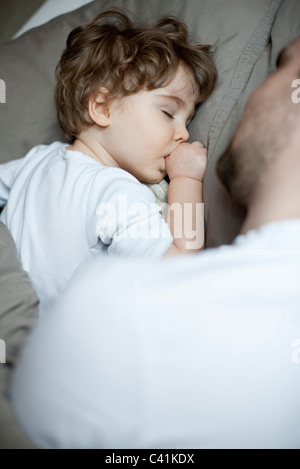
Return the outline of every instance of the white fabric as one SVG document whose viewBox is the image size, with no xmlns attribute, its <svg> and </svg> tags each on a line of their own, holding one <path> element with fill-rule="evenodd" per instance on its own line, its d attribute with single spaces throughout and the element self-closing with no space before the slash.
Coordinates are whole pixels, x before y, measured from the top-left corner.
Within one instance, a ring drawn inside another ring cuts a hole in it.
<svg viewBox="0 0 300 469">
<path fill-rule="evenodd" d="M 37 27 L 49 21 L 57 16 L 61 15 L 74 10 L 90 3 L 93 0 L 46 0 L 42 5 L 22 27 L 14 36 L 14 39 L 18 37 L 22 34 L 33 28 Z"/>
<path fill-rule="evenodd" d="M 77 267 L 93 253 L 106 252 L 112 255 L 138 256 L 156 258 L 160 258 L 172 243 L 172 237 L 167 223 L 163 220 L 160 209 L 152 192 L 129 173 L 119 168 L 104 167 L 94 159 L 79 152 L 66 150 L 67 144 L 56 142 L 48 146 L 42 145 L 34 148 L 22 159 L 0 165 L 0 203 L 4 205 L 8 201 L 0 217 L 9 229 L 15 241 L 18 253 L 24 268 L 29 274 L 33 285 L 41 301 L 41 309 L 61 291 Z"/>
<path fill-rule="evenodd" d="M 97 259 L 76 275 L 50 314 L 42 318 L 26 349 L 13 380 L 11 398 L 16 415 L 33 442 L 42 447 L 85 448 L 300 448 L 300 219 L 269 224 L 260 229 L 238 237 L 234 245 L 207 251 L 194 256 L 167 259 L 162 263 L 146 260 L 135 260 L 128 264 L 119 259 Z"/>
</svg>

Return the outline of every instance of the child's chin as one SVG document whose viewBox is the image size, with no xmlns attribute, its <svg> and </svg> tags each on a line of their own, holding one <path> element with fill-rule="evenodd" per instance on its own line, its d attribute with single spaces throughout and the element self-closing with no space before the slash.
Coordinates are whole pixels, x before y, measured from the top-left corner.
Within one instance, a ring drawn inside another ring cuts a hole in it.
<svg viewBox="0 0 300 469">
<path fill-rule="evenodd" d="M 166 176 L 167 175 L 164 171 L 164 173 L 160 173 L 157 177 L 158 178 L 153 178 L 152 182 L 149 183 L 152 184 L 157 184 L 161 182 Z"/>
<path fill-rule="evenodd" d="M 151 177 L 148 173 L 148 177 L 143 180 L 142 179 L 142 178 L 139 179 L 140 181 L 146 184 L 157 184 L 161 182 L 167 175 L 168 174 L 164 171 L 156 171 L 151 174 Z"/>
<path fill-rule="evenodd" d="M 161 178 L 151 180 L 151 181 L 147 183 L 149 184 L 158 184 L 165 178 L 163 177 L 159 177 Z"/>
</svg>

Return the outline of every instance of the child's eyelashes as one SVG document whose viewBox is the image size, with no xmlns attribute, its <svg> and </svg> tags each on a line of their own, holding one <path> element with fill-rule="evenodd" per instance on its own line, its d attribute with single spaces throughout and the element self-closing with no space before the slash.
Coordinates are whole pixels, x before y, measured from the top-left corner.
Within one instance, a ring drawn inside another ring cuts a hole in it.
<svg viewBox="0 0 300 469">
<path fill-rule="evenodd" d="M 162 110 L 163 113 L 171 119 L 174 119 L 174 116 L 169 112 L 165 110 Z"/>
</svg>

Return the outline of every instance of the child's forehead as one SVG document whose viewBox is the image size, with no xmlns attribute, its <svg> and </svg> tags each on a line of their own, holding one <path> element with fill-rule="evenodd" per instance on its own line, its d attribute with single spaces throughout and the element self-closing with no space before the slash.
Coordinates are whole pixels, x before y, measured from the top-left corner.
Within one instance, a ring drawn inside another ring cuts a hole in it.
<svg viewBox="0 0 300 469">
<path fill-rule="evenodd" d="M 172 81 L 164 87 L 157 90 L 157 94 L 164 97 L 168 98 L 172 98 L 172 99 L 177 101 L 179 105 L 181 104 L 195 102 L 196 104 L 198 97 L 198 93 L 197 89 L 196 84 L 191 74 L 188 74 L 184 80 L 182 77 L 178 78 L 174 77 Z"/>
<path fill-rule="evenodd" d="M 169 94 L 179 98 L 184 101 L 186 100 L 190 101 L 192 99 L 196 100 L 198 93 L 196 84 L 195 79 L 191 72 L 180 66 L 172 79 L 166 86 L 162 88 L 163 93 Z"/>
</svg>

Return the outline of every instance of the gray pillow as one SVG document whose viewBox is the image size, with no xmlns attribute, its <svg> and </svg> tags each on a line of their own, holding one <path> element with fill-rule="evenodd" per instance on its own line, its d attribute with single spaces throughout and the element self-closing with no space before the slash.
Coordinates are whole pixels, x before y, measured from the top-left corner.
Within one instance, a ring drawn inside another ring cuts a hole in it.
<svg viewBox="0 0 300 469">
<path fill-rule="evenodd" d="M 221 153 L 225 148 L 239 121 L 245 101 L 253 89 L 262 82 L 269 73 L 272 49 L 270 40 L 273 24 L 280 6 L 286 19 L 282 28 L 278 27 L 272 38 L 277 40 L 278 44 L 284 43 L 299 31 L 298 20 L 300 13 L 300 6 L 298 0 L 225 0 L 190 0 L 186 2 L 179 0 L 126 0 L 97 0 L 79 9 L 61 16 L 40 27 L 33 29 L 16 40 L 0 46 L 0 78 L 6 82 L 6 104 L 0 104 L 0 127 L 1 135 L 0 162 L 22 157 L 34 145 L 42 143 L 46 144 L 62 138 L 56 119 L 53 97 L 54 81 L 54 69 L 64 47 L 67 36 L 71 29 L 80 24 L 87 22 L 103 9 L 113 6 L 124 6 L 138 18 L 150 20 L 166 14 L 174 15 L 184 20 L 189 27 L 190 35 L 195 42 L 213 45 L 214 56 L 219 72 L 219 83 L 214 93 L 201 107 L 190 127 L 191 139 L 198 139 L 208 146 L 209 163 L 204 184 L 205 198 L 205 210 L 207 233 L 207 247 L 231 242 L 238 232 L 244 213 L 227 195 L 216 178 L 215 171 L 215 164 Z"/>
<path fill-rule="evenodd" d="M 231 71 L 229 86 L 225 85 L 225 90 L 219 90 L 201 107 L 198 118 L 203 122 L 206 108 L 211 107 L 213 102 L 217 99 L 217 94 L 220 93 L 219 107 L 216 111 L 213 123 L 209 130 L 209 161 L 204 184 L 204 197 L 206 208 L 207 246 L 217 246 L 224 243 L 231 243 L 238 232 L 245 214 L 245 210 L 231 199 L 215 175 L 215 166 L 218 159 L 227 146 L 241 118 L 245 104 L 252 91 L 263 82 L 268 75 L 274 71 L 277 57 L 282 49 L 300 35 L 300 0 L 286 0 L 280 1 L 259 2 L 262 10 L 265 3 L 265 11 L 254 28 L 252 21 L 251 8 L 259 10 L 257 2 L 248 2 L 248 9 L 244 4 L 240 12 L 244 11 L 239 27 L 244 28 L 244 22 L 249 18 L 249 38 L 244 42 L 245 37 L 241 37 L 241 52 Z M 224 53 L 226 44 L 221 47 L 216 46 L 216 61 L 218 65 L 221 81 L 224 75 L 222 71 L 232 47 L 232 54 L 236 57 L 235 39 L 229 37 L 224 59 L 219 59 L 218 55 Z M 237 22 L 236 12 L 234 12 L 234 17 Z"/>
<path fill-rule="evenodd" d="M 10 405 L 5 397 L 5 390 L 7 379 L 8 371 L 3 364 L 0 367 L 0 449 L 33 449 L 34 447 L 27 438 L 20 427 L 16 421 Z"/>
<path fill-rule="evenodd" d="M 18 356 L 22 344 L 28 332 L 31 328 L 38 315 L 38 298 L 31 285 L 28 275 L 23 269 L 18 259 L 14 242 L 8 230 L 4 224 L 0 222 L 0 325 L 0 338 L 6 342 L 6 363 L 10 366 L 14 364 Z"/>
<path fill-rule="evenodd" d="M 38 315 L 38 298 L 31 285 L 27 274 L 22 268 L 18 260 L 14 242 L 7 228 L 0 222 L 0 335 L 0 339 L 3 340 L 6 346 L 6 354 L 1 355 L 0 372 L 0 448 L 26 448 L 32 447 L 16 424 L 10 407 L 5 397 L 5 393 L 7 378 L 12 367 L 16 362 L 22 346 Z"/>
</svg>

